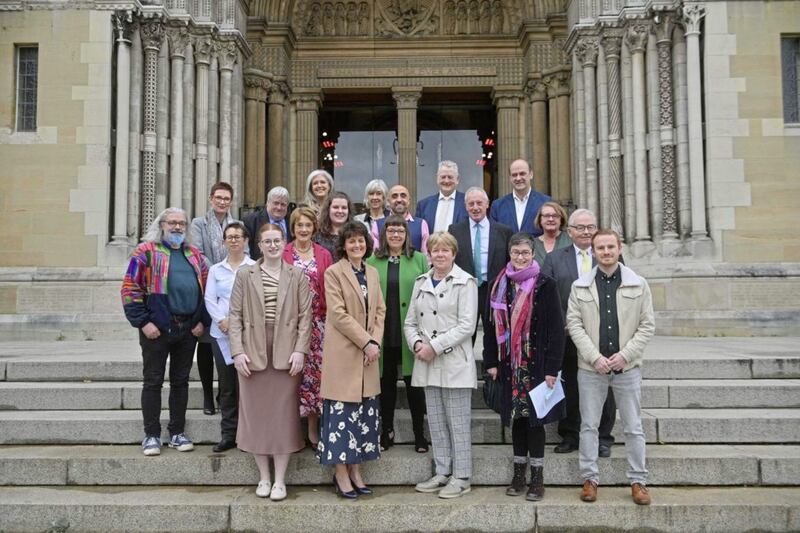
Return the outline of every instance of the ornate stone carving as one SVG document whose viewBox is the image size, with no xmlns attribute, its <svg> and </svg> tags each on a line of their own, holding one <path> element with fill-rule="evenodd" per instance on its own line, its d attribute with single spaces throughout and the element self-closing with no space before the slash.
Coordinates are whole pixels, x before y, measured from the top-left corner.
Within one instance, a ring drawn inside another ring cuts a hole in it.
<svg viewBox="0 0 800 533">
<path fill-rule="evenodd" d="M 529 93 L 530 102 L 543 101 L 547 100 L 548 85 L 544 82 L 540 80 L 529 80 L 527 85 L 527 89 Z"/>
<path fill-rule="evenodd" d="M 659 14 L 659 22 L 654 25 L 655 34 L 657 39 L 657 43 L 666 42 L 671 42 L 673 30 L 675 26 L 675 19 L 671 14 L 667 13 L 665 14 Z"/>
<path fill-rule="evenodd" d="M 118 42 L 122 41 L 130 44 L 134 27 L 134 23 L 132 19 L 132 13 L 129 11 L 117 11 L 113 16 L 112 21 L 117 37 Z"/>
<path fill-rule="evenodd" d="M 184 58 L 186 47 L 190 40 L 190 36 L 185 28 L 170 28 L 166 30 L 166 34 L 169 41 L 169 46 L 170 56 Z"/>
<path fill-rule="evenodd" d="M 617 36 L 605 36 L 603 39 L 603 46 L 606 58 L 614 58 L 619 59 L 621 52 L 622 39 Z"/>
<path fill-rule="evenodd" d="M 380 36 L 403 35 L 429 35 L 437 33 L 439 19 L 436 13 L 438 5 L 436 0 L 375 0 L 376 14 L 375 12 L 376 34 Z"/>
<path fill-rule="evenodd" d="M 262 102 L 266 102 L 268 97 L 268 92 L 272 84 L 271 80 L 260 74 L 253 74 L 247 73 L 244 75 L 245 93 L 245 99 L 252 100 L 256 100 Z"/>
<path fill-rule="evenodd" d="M 576 54 L 583 67 L 592 67 L 596 66 L 598 51 L 598 44 L 597 40 L 589 38 L 584 38 L 579 41 L 576 47 Z"/>
<path fill-rule="evenodd" d="M 662 227 L 664 237 L 677 238 L 677 219 L 678 215 L 677 196 L 677 185 L 674 160 L 674 149 L 672 136 L 673 120 L 673 94 L 671 33 L 674 26 L 674 19 L 668 15 L 663 17 L 655 27 L 657 39 L 657 52 L 659 95 L 659 124 L 661 128 L 661 164 L 662 170 L 663 212 Z"/>
<path fill-rule="evenodd" d="M 235 43 L 231 41 L 227 41 L 225 42 L 215 43 L 214 50 L 216 53 L 219 64 L 219 70 L 230 70 L 232 71 L 237 60 L 238 54 L 237 48 Z"/>
<path fill-rule="evenodd" d="M 321 2 L 315 1 L 305 8 L 300 7 L 297 15 L 303 22 L 298 29 L 301 34 L 312 37 L 319 36 L 368 36 L 369 6 L 367 2 L 347 1 L 336 2 L 332 1 Z"/>
<path fill-rule="evenodd" d="M 205 36 L 195 37 L 194 44 L 194 58 L 196 64 L 210 64 L 210 57 L 212 50 L 212 42 L 210 38 Z"/>
<path fill-rule="evenodd" d="M 392 94 L 394 100 L 395 100 L 397 109 L 417 109 L 418 103 L 422 93 L 420 90 L 413 90 L 395 89 Z"/>
<path fill-rule="evenodd" d="M 164 34 L 164 25 L 160 20 L 154 19 L 150 19 L 141 23 L 140 30 L 143 48 L 146 49 L 153 49 L 157 51 L 160 47 Z"/>
<path fill-rule="evenodd" d="M 649 30 L 649 24 L 635 24 L 628 27 L 625 36 L 625 41 L 632 53 L 642 53 L 645 51 L 647 44 L 647 38 Z"/>
<path fill-rule="evenodd" d="M 276 81 L 271 84 L 269 89 L 269 93 L 268 102 L 271 104 L 278 104 L 282 105 L 285 104 L 287 97 L 289 91 L 288 86 L 284 81 Z"/>
<path fill-rule="evenodd" d="M 705 7 L 701 4 L 683 5 L 683 16 L 682 21 L 685 28 L 685 32 L 687 36 L 690 34 L 699 34 L 701 22 L 705 15 Z"/>
</svg>

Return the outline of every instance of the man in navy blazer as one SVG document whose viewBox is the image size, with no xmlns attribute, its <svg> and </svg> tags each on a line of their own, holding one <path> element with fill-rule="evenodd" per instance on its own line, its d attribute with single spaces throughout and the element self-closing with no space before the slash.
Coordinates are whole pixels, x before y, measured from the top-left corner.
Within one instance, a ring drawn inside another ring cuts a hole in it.
<svg viewBox="0 0 800 533">
<path fill-rule="evenodd" d="M 556 280 L 563 312 L 565 317 L 573 281 L 577 280 L 583 269 L 588 272 L 596 263 L 591 247 L 592 236 L 597 232 L 597 223 L 595 215 L 587 209 L 576 209 L 569 218 L 567 229 L 574 245 L 552 251 L 546 256 L 541 272 Z M 566 402 L 566 417 L 559 421 L 558 431 L 563 441 L 553 449 L 557 453 L 567 453 L 579 449 L 579 437 L 581 421 L 577 377 L 577 350 L 571 338 L 567 334 L 562 370 Z M 616 405 L 611 389 L 604 404 L 599 428 L 599 456 L 604 457 L 610 456 L 610 447 L 614 442 L 614 438 L 611 434 L 616 419 Z"/>
<path fill-rule="evenodd" d="M 521 231 L 537 236 L 542 234 L 542 230 L 534 226 L 534 221 L 539 210 L 543 204 L 551 199 L 551 197 L 533 190 L 531 185 L 532 171 L 528 162 L 522 159 L 517 159 L 510 164 L 509 171 L 513 192 L 495 201 L 491 207 L 490 218 L 494 221 L 499 222 L 511 228 L 514 233 Z"/>
<path fill-rule="evenodd" d="M 437 185 L 439 193 L 424 198 L 417 203 L 415 218 L 421 218 L 425 220 L 431 232 L 446 231 L 450 225 L 467 220 L 468 216 L 465 206 L 465 194 L 456 191 L 459 181 L 458 165 L 452 161 L 440 161 L 437 172 Z"/>
<path fill-rule="evenodd" d="M 480 275 L 478 297 L 478 305 L 479 315 L 484 326 L 484 348 L 488 339 L 495 337 L 485 331 L 489 322 L 489 307 L 487 301 L 488 294 L 495 279 L 509 261 L 508 242 L 512 234 L 511 228 L 492 221 L 486 216 L 489 205 L 489 199 L 487 193 L 479 187 L 470 187 L 465 194 L 466 209 L 469 215 L 468 219 L 450 226 L 448 232 L 456 238 L 458 250 L 454 262 L 462 269 L 473 276 L 478 277 L 478 273 L 475 267 L 476 256 L 473 245 L 476 241 L 476 225 L 481 226 Z"/>
</svg>

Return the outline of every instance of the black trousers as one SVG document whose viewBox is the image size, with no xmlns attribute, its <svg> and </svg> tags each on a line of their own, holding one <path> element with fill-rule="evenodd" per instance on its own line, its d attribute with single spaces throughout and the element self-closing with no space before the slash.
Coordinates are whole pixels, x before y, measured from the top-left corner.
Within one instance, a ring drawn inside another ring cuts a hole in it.
<svg viewBox="0 0 800 533">
<path fill-rule="evenodd" d="M 382 431 L 387 432 L 394 429 L 394 415 L 397 394 L 398 368 L 402 360 L 402 352 L 400 347 L 384 347 L 383 354 L 383 374 L 380 381 L 381 386 L 380 403 Z M 424 391 L 423 387 L 411 387 L 411 376 L 402 376 L 406 386 L 406 394 L 411 414 L 413 431 L 416 439 L 421 440 L 424 433 L 424 416 L 426 408 Z"/>
<path fill-rule="evenodd" d="M 479 320 L 483 326 L 484 332 L 484 336 L 487 335 L 487 325 L 489 322 L 489 315 L 490 311 L 487 304 L 487 300 L 488 296 L 490 283 L 487 281 L 478 287 L 478 316 Z M 478 322 L 477 320 L 474 333 L 473 331 L 472 342 L 473 346 L 474 346 L 477 334 Z M 483 353 L 485 358 L 485 347 Z M 484 341 L 484 347 L 485 345 L 485 339 Z"/>
<path fill-rule="evenodd" d="M 213 389 L 213 378 L 214 358 L 213 354 L 212 343 L 208 342 L 199 342 L 197 345 L 197 361 L 198 371 L 203 389 L 204 399 L 204 408 L 214 408 Z"/>
<path fill-rule="evenodd" d="M 197 339 L 191 333 L 192 324 L 189 318 L 182 320 L 173 318 L 169 331 L 161 331 L 161 335 L 156 339 L 150 340 L 140 331 L 140 345 L 142 350 L 143 368 L 143 383 L 141 402 L 145 435 L 160 438 L 161 432 L 160 418 L 161 412 L 161 391 L 165 375 L 167 359 L 170 359 L 169 378 L 170 385 L 169 402 L 169 419 L 168 430 L 171 436 L 185 431 L 185 416 L 188 398 L 188 383 Z"/>
<path fill-rule="evenodd" d="M 512 443 L 514 456 L 519 457 L 543 458 L 545 445 L 545 431 L 544 426 L 529 426 L 529 422 L 527 418 L 518 418 L 513 420 L 512 427 Z"/>
<path fill-rule="evenodd" d="M 218 384 L 219 404 L 221 416 L 221 440 L 229 439 L 235 441 L 238 423 L 238 404 L 239 388 L 237 372 L 233 364 L 227 365 L 215 339 L 211 344 L 218 375 Z"/>
<path fill-rule="evenodd" d="M 564 387 L 566 406 L 566 417 L 558 423 L 558 432 L 563 441 L 578 445 L 581 421 L 579 402 L 579 395 L 577 375 L 578 365 L 578 357 L 577 350 L 571 338 L 567 336 L 565 346 L 565 353 L 562 368 L 562 378 L 564 382 Z M 610 388 L 604 405 L 598 430 L 599 436 L 599 445 L 612 446 L 615 438 L 611 435 L 615 422 L 616 414 L 616 406 L 612 390 Z"/>
</svg>

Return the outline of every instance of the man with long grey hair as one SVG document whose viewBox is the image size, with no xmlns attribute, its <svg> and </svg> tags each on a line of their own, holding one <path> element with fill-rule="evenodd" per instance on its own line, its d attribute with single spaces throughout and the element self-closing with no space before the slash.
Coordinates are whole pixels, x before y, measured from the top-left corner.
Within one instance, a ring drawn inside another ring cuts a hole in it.
<svg viewBox="0 0 800 533">
<path fill-rule="evenodd" d="M 188 395 L 188 382 L 197 339 L 210 324 L 210 318 L 205 309 L 203 294 L 209 269 L 200 251 L 187 241 L 188 216 L 183 209 L 170 207 L 161 212 L 148 229 L 141 244 L 134 250 L 122 283 L 121 294 L 124 312 L 131 325 L 138 329 L 143 362 L 143 385 L 141 401 L 145 435 L 142 445 L 144 456 L 160 455 L 161 446 L 161 389 L 163 384 L 167 359 L 170 358 L 169 430 L 170 436 L 169 446 L 180 451 L 191 451 L 194 445 L 185 433 L 185 417 Z"/>
</svg>

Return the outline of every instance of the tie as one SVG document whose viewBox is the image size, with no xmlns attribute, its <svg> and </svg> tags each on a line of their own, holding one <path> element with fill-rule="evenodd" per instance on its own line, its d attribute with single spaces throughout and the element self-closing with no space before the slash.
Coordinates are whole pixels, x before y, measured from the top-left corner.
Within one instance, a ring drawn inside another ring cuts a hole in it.
<svg viewBox="0 0 800 533">
<path fill-rule="evenodd" d="M 581 260 L 581 274 L 584 274 L 590 272 L 592 267 L 591 260 L 589 256 L 588 250 L 580 250 Z"/>
<path fill-rule="evenodd" d="M 481 228 L 480 224 L 475 224 L 475 234 L 473 246 L 473 258 L 475 275 L 480 285 L 484 280 L 484 275 L 481 269 Z"/>
</svg>

